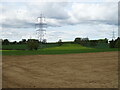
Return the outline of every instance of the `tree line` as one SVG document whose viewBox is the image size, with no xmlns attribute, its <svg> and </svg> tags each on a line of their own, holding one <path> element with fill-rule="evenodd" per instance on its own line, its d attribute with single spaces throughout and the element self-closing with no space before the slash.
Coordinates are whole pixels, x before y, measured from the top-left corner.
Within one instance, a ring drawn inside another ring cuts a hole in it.
<svg viewBox="0 0 120 90">
<path fill-rule="evenodd" d="M 67 42 L 62 42 L 62 38 L 61 40 L 60 38 L 58 42 L 55 42 L 60 46 L 61 46 L 66 43 L 77 44 L 79 44 L 83 46 L 89 46 L 94 47 L 98 45 L 98 43 L 104 43 L 108 44 L 110 48 L 119 48 L 120 46 L 120 37 L 117 38 L 117 39 L 109 41 L 108 40 L 107 38 L 103 39 L 93 40 L 89 40 L 89 38 L 80 38 L 78 37 L 73 40 L 75 41 Z M 11 42 L 7 39 L 3 39 L 5 40 L 0 40 L 2 41 L 2 45 L 18 44 L 27 44 L 29 50 L 37 50 L 40 46 L 40 44 L 47 44 L 47 40 L 45 39 L 41 42 L 38 40 L 34 39 L 30 39 L 26 40 L 27 39 L 22 39 L 22 40 L 18 42 L 16 41 Z"/>
<path fill-rule="evenodd" d="M 5 40 L 0 40 L 2 41 L 2 45 L 13 45 L 17 44 L 15 45 L 20 44 L 26 44 L 29 50 L 37 50 L 39 48 L 40 44 L 40 43 L 44 44 L 47 43 L 46 39 L 44 39 L 41 43 L 39 40 L 34 39 L 30 39 L 26 40 L 27 39 L 22 39 L 22 40 L 18 42 L 16 41 L 11 42 L 7 39 L 3 39 Z"/>
<path fill-rule="evenodd" d="M 97 46 L 98 43 L 108 43 L 108 39 L 107 38 L 103 39 L 95 40 L 89 40 L 89 38 L 75 38 L 74 42 L 78 44 L 80 44 L 84 46 L 93 46 L 91 47 Z"/>
<path fill-rule="evenodd" d="M 41 42 L 38 40 L 34 39 L 30 39 L 26 40 L 27 39 L 22 39 L 22 40 L 18 42 L 16 41 L 11 42 L 7 39 L 2 40 L 1 38 L 2 44 L 3 45 L 16 44 L 27 44 L 29 41 L 34 40 L 32 41 L 37 41 L 39 43 L 47 43 L 47 40 L 45 39 Z"/>
<path fill-rule="evenodd" d="M 95 40 L 90 40 L 87 38 L 81 39 L 83 38 L 75 38 L 74 43 L 80 44 L 84 46 L 90 46 L 94 47 L 98 45 L 98 43 L 102 43 L 100 44 L 104 43 L 108 44 L 110 48 L 120 48 L 120 37 L 116 38 L 118 39 L 113 40 L 113 39 L 110 41 L 109 42 L 107 38 L 103 39 Z"/>
</svg>

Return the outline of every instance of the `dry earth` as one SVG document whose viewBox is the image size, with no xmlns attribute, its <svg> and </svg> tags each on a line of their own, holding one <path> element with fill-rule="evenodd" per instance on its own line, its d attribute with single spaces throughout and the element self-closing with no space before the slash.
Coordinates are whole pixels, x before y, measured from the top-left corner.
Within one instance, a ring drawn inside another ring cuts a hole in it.
<svg viewBox="0 0 120 90">
<path fill-rule="evenodd" d="M 118 52 L 102 52 L 98 53 L 87 53 L 75 54 L 55 55 L 40 55 L 20 56 L 4 56 L 2 57 L 3 67 L 3 79 L 2 77 L 3 83 L 3 88 L 49 88 L 117 88 L 118 84 L 118 59 Z"/>
</svg>

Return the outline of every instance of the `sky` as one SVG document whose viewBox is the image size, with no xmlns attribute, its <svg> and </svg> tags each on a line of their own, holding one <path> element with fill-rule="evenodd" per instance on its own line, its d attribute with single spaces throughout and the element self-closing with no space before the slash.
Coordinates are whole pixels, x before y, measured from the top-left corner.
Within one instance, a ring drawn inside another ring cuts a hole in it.
<svg viewBox="0 0 120 90">
<path fill-rule="evenodd" d="M 90 0 L 84 0 L 84 3 L 82 0 L 78 0 L 56 1 L 55 0 L 47 2 L 46 0 L 42 1 L 38 1 L 40 0 L 34 1 L 30 0 L 32 1 L 23 0 L 25 1 L 19 0 L 11 0 L 11 3 L 7 0 L 6 0 L 0 2 L 0 32 L 0 38 L 3 39 L 8 39 L 11 41 L 19 41 L 23 39 L 28 39 L 32 38 L 33 39 L 37 39 L 36 28 L 35 30 L 35 25 L 37 22 L 37 17 L 39 17 L 41 13 L 43 14 L 45 18 L 45 22 L 47 25 L 45 36 L 44 38 L 49 42 L 55 42 L 61 39 L 64 41 L 72 41 L 77 37 L 84 38 L 88 37 L 90 39 L 101 39 L 108 38 L 110 41 L 112 38 L 112 33 L 114 29 L 116 39 L 118 36 L 118 0 L 94 0 L 88 1 Z"/>
</svg>

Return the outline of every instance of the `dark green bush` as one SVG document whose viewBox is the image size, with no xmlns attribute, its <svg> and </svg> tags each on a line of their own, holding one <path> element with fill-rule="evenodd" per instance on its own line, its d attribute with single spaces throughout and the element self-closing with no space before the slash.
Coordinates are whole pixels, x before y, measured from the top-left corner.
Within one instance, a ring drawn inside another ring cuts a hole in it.
<svg viewBox="0 0 120 90">
<path fill-rule="evenodd" d="M 98 41 L 96 40 L 91 40 L 90 42 L 90 46 L 93 47 L 97 46 Z"/>
<path fill-rule="evenodd" d="M 39 44 L 38 40 L 33 39 L 29 39 L 31 40 L 28 40 L 27 45 L 28 45 L 28 49 L 31 50 L 37 50 L 39 46 Z"/>
</svg>

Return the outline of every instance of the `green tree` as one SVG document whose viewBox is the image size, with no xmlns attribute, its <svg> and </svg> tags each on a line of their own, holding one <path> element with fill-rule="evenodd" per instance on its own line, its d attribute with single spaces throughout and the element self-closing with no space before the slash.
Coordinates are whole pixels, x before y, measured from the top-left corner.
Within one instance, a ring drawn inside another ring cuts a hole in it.
<svg viewBox="0 0 120 90">
<path fill-rule="evenodd" d="M 10 43 L 8 39 L 4 39 L 2 43 L 4 45 L 8 45 Z"/>
<path fill-rule="evenodd" d="M 43 44 L 47 43 L 47 40 L 45 39 L 44 38 L 42 42 Z"/>
<path fill-rule="evenodd" d="M 120 48 L 120 40 L 118 40 L 115 45 L 116 48 Z"/>
<path fill-rule="evenodd" d="M 75 38 L 74 42 L 78 44 L 80 44 L 81 40 L 81 38 Z"/>
<path fill-rule="evenodd" d="M 109 45 L 110 48 L 115 48 L 115 41 L 112 39 L 112 40 L 108 42 L 110 42 Z"/>
<path fill-rule="evenodd" d="M 61 39 L 60 38 L 58 42 L 59 46 L 61 46 L 63 44 Z"/>
<path fill-rule="evenodd" d="M 27 43 L 29 51 L 30 50 L 37 50 L 39 46 L 39 44 L 38 40 L 33 39 L 29 39 Z"/>
<path fill-rule="evenodd" d="M 104 39 L 106 44 L 107 42 L 108 44 L 108 39 L 107 38 Z"/>
<path fill-rule="evenodd" d="M 22 44 L 25 44 L 26 43 L 26 39 L 22 39 Z"/>
<path fill-rule="evenodd" d="M 13 41 L 15 42 L 10 42 L 13 44 L 17 44 L 17 41 Z"/>
<path fill-rule="evenodd" d="M 115 44 L 115 48 L 120 48 L 120 40 L 119 36 L 116 40 Z"/>
</svg>

